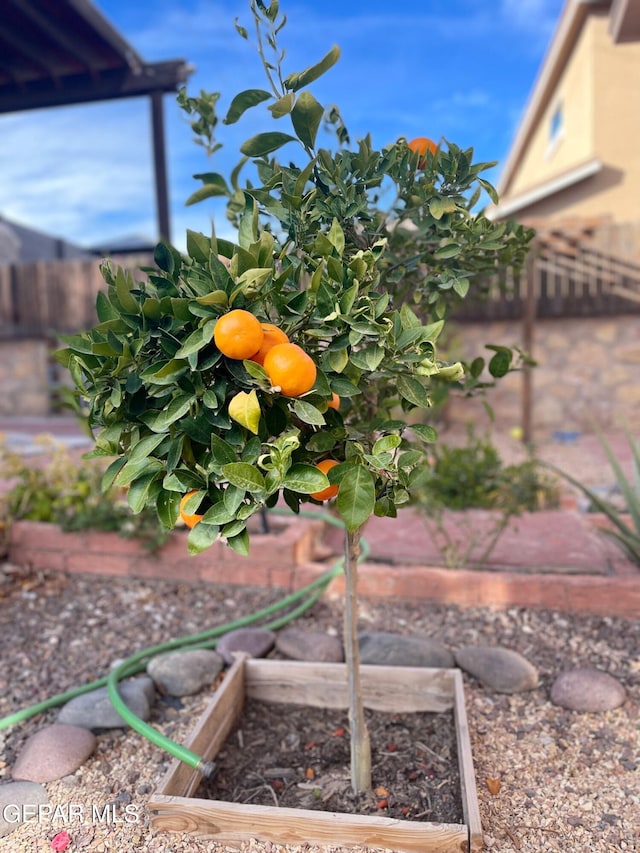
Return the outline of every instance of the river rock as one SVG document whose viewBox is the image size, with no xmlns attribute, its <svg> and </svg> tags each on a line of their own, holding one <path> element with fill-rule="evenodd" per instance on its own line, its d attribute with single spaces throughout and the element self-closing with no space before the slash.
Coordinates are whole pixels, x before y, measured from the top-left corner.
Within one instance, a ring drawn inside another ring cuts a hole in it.
<svg viewBox="0 0 640 853">
<path fill-rule="evenodd" d="M 263 658 L 273 649 L 276 639 L 276 634 L 268 629 L 247 627 L 233 630 L 226 633 L 219 639 L 216 650 L 227 665 L 233 663 L 233 652 L 244 652 L 253 658 Z"/>
<path fill-rule="evenodd" d="M 626 696 L 625 688 L 611 675 L 603 671 L 593 668 L 579 668 L 560 673 L 555 680 L 551 688 L 550 697 L 552 703 L 570 710 L 581 712 L 603 712 L 615 709 L 624 703 Z"/>
<path fill-rule="evenodd" d="M 12 771 L 12 779 L 43 783 L 59 779 L 77 770 L 93 752 L 96 745 L 96 738 L 87 728 L 71 725 L 57 723 L 41 729 L 28 738 L 18 756 Z"/>
<path fill-rule="evenodd" d="M 409 636 L 401 635 L 389 632 L 361 632 L 358 637 L 361 663 L 378 665 L 447 668 L 454 667 L 454 656 L 444 644 L 430 637 L 413 635 Z"/>
<path fill-rule="evenodd" d="M 147 672 L 160 692 L 167 695 L 177 697 L 195 694 L 208 685 L 212 684 L 224 666 L 224 662 L 221 656 L 213 650 L 207 649 L 194 649 L 192 650 L 178 651 L 160 655 L 152 659 L 147 666 Z"/>
<path fill-rule="evenodd" d="M 515 693 L 534 689 L 538 684 L 538 673 L 535 667 L 519 653 L 499 646 L 465 646 L 458 650 L 455 656 L 456 663 L 462 669 L 474 677 L 486 687 L 496 692 L 503 693 Z"/>
<path fill-rule="evenodd" d="M 344 652 L 340 639 L 321 631 L 305 631 L 295 627 L 291 627 L 279 632 L 276 641 L 276 649 L 282 654 L 289 658 L 296 660 L 326 662 L 344 662 Z"/>
<path fill-rule="evenodd" d="M 40 784 L 27 781 L 16 781 L 0 785 L 0 838 L 12 832 L 22 823 L 26 820 L 38 817 L 38 806 L 46 805 L 49 801 L 45 788 Z"/>
<path fill-rule="evenodd" d="M 104 729 L 126 727 L 125 721 L 115 710 L 108 695 L 107 688 L 103 687 L 78 696 L 72 699 L 62 707 L 56 722 L 79 726 L 89 729 Z M 136 715 L 145 721 L 149 719 L 151 704 L 155 695 L 155 686 L 151 678 L 144 676 L 119 683 L 119 691 L 125 703 Z"/>
</svg>

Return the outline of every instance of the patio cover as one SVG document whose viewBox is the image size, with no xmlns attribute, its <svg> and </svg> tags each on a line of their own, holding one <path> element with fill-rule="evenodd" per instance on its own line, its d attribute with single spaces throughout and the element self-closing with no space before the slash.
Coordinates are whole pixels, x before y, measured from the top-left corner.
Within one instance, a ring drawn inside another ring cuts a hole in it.
<svg viewBox="0 0 640 853">
<path fill-rule="evenodd" d="M 184 60 L 147 63 L 113 26 L 109 23 L 89 0 L 1 0 L 0 25 L 0 114 L 11 112 L 138 96 L 150 96 L 152 108 L 152 128 L 159 236 L 170 240 L 163 106 L 163 93 L 176 91 L 187 79 L 191 69 Z"/>
</svg>

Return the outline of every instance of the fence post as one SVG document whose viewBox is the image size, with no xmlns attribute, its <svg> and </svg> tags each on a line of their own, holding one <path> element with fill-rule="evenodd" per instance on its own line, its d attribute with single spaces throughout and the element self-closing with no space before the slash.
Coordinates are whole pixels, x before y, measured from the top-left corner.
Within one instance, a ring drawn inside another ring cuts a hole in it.
<svg viewBox="0 0 640 853">
<path fill-rule="evenodd" d="M 537 254 L 537 247 L 534 242 L 527 257 L 525 268 L 525 284 L 526 288 L 523 315 L 523 327 L 522 336 L 525 353 L 528 357 L 532 357 L 533 349 L 537 302 L 536 289 L 536 276 L 538 269 L 536 262 Z M 524 444 L 529 445 L 533 439 L 533 430 L 532 365 L 525 363 L 523 367 L 522 382 L 522 439 Z"/>
</svg>

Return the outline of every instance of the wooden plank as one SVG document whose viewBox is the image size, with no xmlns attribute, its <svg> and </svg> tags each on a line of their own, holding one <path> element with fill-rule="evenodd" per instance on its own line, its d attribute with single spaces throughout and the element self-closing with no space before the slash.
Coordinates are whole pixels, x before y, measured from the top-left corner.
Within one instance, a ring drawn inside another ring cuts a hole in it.
<svg viewBox="0 0 640 853">
<path fill-rule="evenodd" d="M 267 840 L 279 844 L 302 845 L 334 845 L 342 847 L 365 846 L 379 848 L 389 848 L 400 853 L 459 853 L 468 849 L 468 828 L 462 824 L 422 823 L 388 818 L 265 806 L 197 800 L 173 797 L 156 797 L 154 803 L 155 813 L 150 820 L 154 831 L 170 831 L 185 832 L 212 838 L 217 842 L 243 843 L 252 839 Z"/>
<path fill-rule="evenodd" d="M 201 780 L 201 774 L 178 761 L 174 762 L 149 804 L 151 826 L 156 831 L 186 832 L 233 844 L 248 842 L 253 838 L 284 844 L 329 844 L 342 847 L 386 847 L 402 853 L 453 853 L 482 851 L 482 837 L 461 674 L 458 670 L 364 665 L 361 669 L 363 694 L 370 707 L 398 712 L 453 709 L 458 748 L 464 825 L 400 820 L 390 818 L 234 803 L 192 798 Z M 214 758 L 241 712 L 245 697 L 328 707 L 346 707 L 346 666 L 342 664 L 320 664 L 307 662 L 242 659 L 236 661 L 204 711 L 198 725 L 187 742 L 188 747 L 208 760 Z"/>
<path fill-rule="evenodd" d="M 244 705 L 244 656 L 237 656 L 234 662 L 203 712 L 198 724 L 186 742 L 187 748 L 209 761 L 217 754 L 240 715 Z M 202 778 L 202 774 L 176 758 L 172 763 L 158 789 L 158 793 L 169 796 L 189 797 L 195 792 Z M 153 797 L 149 804 L 153 807 Z"/>
<path fill-rule="evenodd" d="M 474 853 L 483 849 L 482 825 L 479 810 L 467 715 L 466 710 L 462 675 L 460 671 L 456 669 L 453 678 L 455 701 L 454 707 L 455 729 L 456 733 L 461 784 L 461 791 L 464 821 L 469 831 L 469 850 Z"/>
<path fill-rule="evenodd" d="M 346 664 L 338 664 L 269 660 L 246 660 L 245 672 L 247 696 L 264 701 L 309 705 L 315 707 L 348 708 Z M 365 706 L 374 710 L 389 712 L 441 712 L 453 709 L 454 697 L 452 670 L 408 667 L 362 665 L 361 670 L 362 693 Z"/>
</svg>

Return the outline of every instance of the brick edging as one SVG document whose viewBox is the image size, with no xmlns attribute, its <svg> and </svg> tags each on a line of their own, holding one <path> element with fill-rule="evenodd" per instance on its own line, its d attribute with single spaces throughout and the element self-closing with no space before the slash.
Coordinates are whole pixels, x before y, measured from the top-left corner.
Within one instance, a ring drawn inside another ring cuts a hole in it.
<svg viewBox="0 0 640 853">
<path fill-rule="evenodd" d="M 326 527 L 324 521 L 284 516 L 277 532 L 265 535 L 253 532 L 250 557 L 241 557 L 220 542 L 197 556 L 187 555 L 186 532 L 177 532 L 157 556 L 149 555 L 138 541 L 96 531 L 64 532 L 53 525 L 27 521 L 15 522 L 11 527 L 8 558 L 11 562 L 43 570 L 131 577 L 272 587 L 292 591 L 305 585 L 329 569 L 323 551 L 323 537 Z M 431 566 L 392 566 L 376 563 L 362 563 L 359 568 L 359 591 L 364 597 L 432 602 L 459 606 L 528 607 L 626 617 L 640 616 L 640 572 L 594 575 L 449 569 Z M 344 577 L 338 577 L 331 582 L 327 595 L 341 595 L 344 591 Z"/>
</svg>

